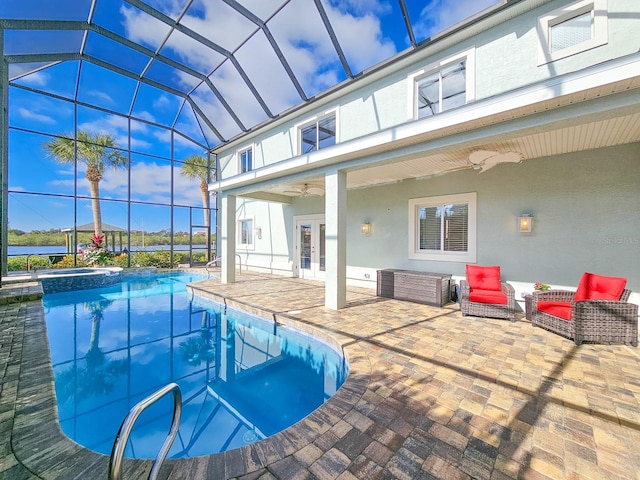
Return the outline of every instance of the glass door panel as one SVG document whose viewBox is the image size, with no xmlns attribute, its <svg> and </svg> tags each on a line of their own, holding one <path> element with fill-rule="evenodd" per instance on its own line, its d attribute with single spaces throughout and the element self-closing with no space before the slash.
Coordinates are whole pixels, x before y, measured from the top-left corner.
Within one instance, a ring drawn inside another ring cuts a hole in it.
<svg viewBox="0 0 640 480">
<path fill-rule="evenodd" d="M 296 240 L 298 277 L 303 278 L 323 278 L 325 270 L 325 226 L 324 219 L 320 218 L 314 218 L 312 219 L 298 219 L 296 222 Z"/>
<path fill-rule="evenodd" d="M 299 265 L 301 270 L 311 270 L 311 258 L 312 244 L 311 240 L 312 236 L 312 228 L 311 224 L 305 223 L 307 224 L 299 224 L 299 255 L 300 253 L 299 261 Z"/>
</svg>

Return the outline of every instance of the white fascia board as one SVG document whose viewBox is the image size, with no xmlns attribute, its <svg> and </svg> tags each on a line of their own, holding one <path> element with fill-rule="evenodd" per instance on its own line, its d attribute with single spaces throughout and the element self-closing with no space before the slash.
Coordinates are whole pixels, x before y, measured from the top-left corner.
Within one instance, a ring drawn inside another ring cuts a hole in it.
<svg viewBox="0 0 640 480">
<path fill-rule="evenodd" d="M 259 182 L 346 161 L 362 156 L 365 151 L 383 147 L 387 150 L 392 149 L 394 144 L 405 146 L 409 143 L 418 143 L 422 135 L 443 129 L 514 110 L 568 95 L 640 76 L 640 54 L 637 53 L 554 78 L 493 97 L 475 102 L 460 108 L 434 116 L 414 121 L 303 155 L 269 165 L 261 168 L 209 184 L 209 191 L 223 191 L 246 186 Z"/>
</svg>

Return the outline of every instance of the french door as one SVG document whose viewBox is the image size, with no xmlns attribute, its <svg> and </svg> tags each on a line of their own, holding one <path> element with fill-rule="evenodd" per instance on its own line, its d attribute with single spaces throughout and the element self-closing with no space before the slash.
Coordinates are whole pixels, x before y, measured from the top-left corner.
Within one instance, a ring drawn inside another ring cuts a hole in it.
<svg viewBox="0 0 640 480">
<path fill-rule="evenodd" d="M 314 215 L 310 216 L 300 217 L 295 218 L 296 252 L 295 273 L 300 278 L 323 279 L 325 272 L 325 224 L 324 215 Z"/>
</svg>

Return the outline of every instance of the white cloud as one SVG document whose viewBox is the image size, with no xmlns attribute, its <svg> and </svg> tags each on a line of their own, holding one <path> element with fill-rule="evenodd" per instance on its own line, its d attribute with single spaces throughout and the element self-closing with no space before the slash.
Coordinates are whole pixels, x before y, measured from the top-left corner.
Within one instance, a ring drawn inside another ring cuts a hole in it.
<svg viewBox="0 0 640 480">
<path fill-rule="evenodd" d="M 306 0 L 292 0 L 269 21 L 268 26 L 307 94 L 311 96 L 337 83 L 344 75 L 334 47 L 313 3 Z M 352 68 L 355 73 L 395 54 L 394 43 L 383 36 L 379 15 L 388 13 L 391 9 L 388 0 L 340 0 L 324 5 Z M 237 53 L 237 57 L 262 97 L 275 114 L 302 101 L 262 32 L 258 31 Z M 257 27 L 231 8 L 216 0 L 197 0 L 181 21 L 188 27 L 230 51 L 236 51 L 240 45 Z M 264 111 L 230 62 L 226 62 L 211 78 L 214 84 L 246 126 L 250 127 L 267 118 Z M 209 72 L 223 61 L 225 57 L 181 33 L 173 32 L 163 51 L 168 56 L 178 58 L 202 72 Z M 155 49 L 165 37 L 168 30 L 146 14 L 132 8 L 124 7 L 120 9 L 128 38 Z M 206 86 L 200 88 L 194 96 L 201 108 L 226 138 L 240 132 L 239 128 Z M 275 0 L 247 0 L 242 4 L 264 19 L 282 3 Z M 153 3 L 163 12 L 173 16 L 180 14 L 180 1 L 160 0 Z M 190 84 L 187 77 L 178 75 L 183 84 Z"/>
<path fill-rule="evenodd" d="M 333 9 L 328 11 L 330 19 L 343 48 L 345 55 L 356 73 L 394 55 L 396 51 L 394 43 L 389 39 L 383 37 L 380 19 L 372 13 L 366 13 L 362 16 L 356 16 L 345 13 L 341 13 Z M 376 10 L 373 5 L 371 9 Z M 368 3 L 378 3 L 369 1 Z"/>
<path fill-rule="evenodd" d="M 33 86 L 41 87 L 47 85 L 51 77 L 48 73 L 42 71 L 39 71 L 26 75 L 20 79 L 20 83 Z"/>
<path fill-rule="evenodd" d="M 156 121 L 155 116 L 151 113 L 145 110 L 138 112 L 136 112 L 135 116 L 143 120 L 147 120 L 147 121 L 156 123 Z"/>
<path fill-rule="evenodd" d="M 173 104 L 172 103 L 171 99 L 165 94 L 163 94 L 156 98 L 155 98 L 152 104 L 153 108 L 156 109 L 161 110 L 169 107 Z"/>
<path fill-rule="evenodd" d="M 171 181 L 171 166 L 158 163 L 144 163 L 140 162 L 132 165 L 131 169 L 132 189 L 135 193 L 135 200 L 164 203 L 170 203 Z M 198 182 L 191 182 L 176 170 L 174 180 L 175 203 L 179 204 L 196 205 L 201 205 L 201 196 Z M 100 184 L 101 195 L 105 197 L 111 196 L 120 198 L 123 192 L 127 192 L 128 184 L 128 173 L 126 169 L 106 171 Z"/>
<path fill-rule="evenodd" d="M 426 38 L 454 25 L 467 18 L 498 2 L 495 0 L 431 0 L 426 3 L 421 12 L 420 17 L 414 24 L 415 35 L 419 38 Z"/>
<path fill-rule="evenodd" d="M 47 115 L 37 113 L 33 111 L 23 107 L 18 109 L 19 115 L 25 119 L 40 123 L 55 124 L 57 123 L 55 119 Z"/>
<path fill-rule="evenodd" d="M 88 90 L 87 93 L 88 95 L 102 100 L 110 104 L 113 104 L 114 102 L 113 98 L 105 92 L 97 90 Z"/>
</svg>

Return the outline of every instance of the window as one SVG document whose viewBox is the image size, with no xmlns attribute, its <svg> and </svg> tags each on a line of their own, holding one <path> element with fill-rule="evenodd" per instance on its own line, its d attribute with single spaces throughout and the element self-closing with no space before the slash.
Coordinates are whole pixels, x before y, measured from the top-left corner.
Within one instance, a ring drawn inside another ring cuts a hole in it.
<svg viewBox="0 0 640 480">
<path fill-rule="evenodd" d="M 551 12 L 547 15 L 538 18 L 539 49 L 538 65 L 540 65 L 576 54 L 607 43 L 607 0 L 581 0 Z"/>
<path fill-rule="evenodd" d="M 555 25 L 551 25 L 549 29 L 550 37 L 550 50 L 552 53 L 592 39 L 592 12 L 587 12 L 563 21 Z"/>
<path fill-rule="evenodd" d="M 300 154 L 304 154 L 336 144 L 336 113 L 332 112 L 321 116 L 316 119 L 311 123 L 307 123 L 299 127 Z"/>
<path fill-rule="evenodd" d="M 238 225 L 238 247 L 241 248 L 249 249 L 254 247 L 254 231 L 253 224 L 254 222 L 252 218 L 247 219 L 243 219 L 239 220 Z"/>
<path fill-rule="evenodd" d="M 474 85 L 472 76 L 475 69 L 474 64 L 474 53 L 473 49 L 433 64 L 409 75 L 409 94 L 408 119 L 419 119 L 435 115 L 451 109 L 465 105 L 474 99 Z"/>
<path fill-rule="evenodd" d="M 421 198 L 409 200 L 409 211 L 410 225 L 409 232 L 409 258 L 414 259 L 466 262 L 476 262 L 476 193 L 463 194 Z"/>
<path fill-rule="evenodd" d="M 443 111 L 466 104 L 466 62 L 464 60 L 434 73 L 418 79 L 416 83 L 417 97 L 417 117 L 421 118 L 434 115 Z"/>
<path fill-rule="evenodd" d="M 253 170 L 252 151 L 252 147 L 248 147 L 238 152 L 239 166 L 239 172 L 244 173 Z"/>
</svg>

